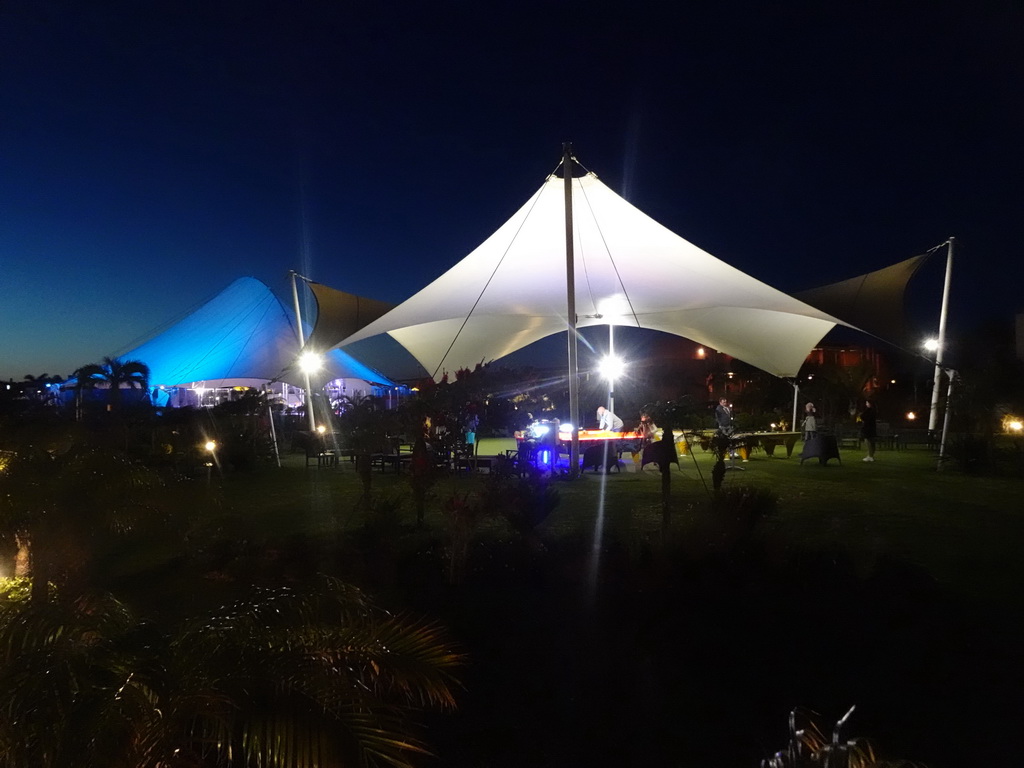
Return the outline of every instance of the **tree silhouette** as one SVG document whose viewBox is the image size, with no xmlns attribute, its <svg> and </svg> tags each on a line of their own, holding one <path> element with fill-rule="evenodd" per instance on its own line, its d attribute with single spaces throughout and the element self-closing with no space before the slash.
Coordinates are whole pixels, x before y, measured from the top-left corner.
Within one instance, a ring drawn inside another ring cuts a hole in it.
<svg viewBox="0 0 1024 768">
<path fill-rule="evenodd" d="M 147 389 L 149 384 L 150 368 L 144 363 L 137 360 L 129 360 L 123 361 L 117 358 L 105 357 L 102 362 L 85 365 L 75 371 L 76 389 L 79 393 L 84 389 L 91 389 L 103 386 L 108 387 L 108 410 L 117 411 L 120 405 L 122 387 Z"/>
</svg>

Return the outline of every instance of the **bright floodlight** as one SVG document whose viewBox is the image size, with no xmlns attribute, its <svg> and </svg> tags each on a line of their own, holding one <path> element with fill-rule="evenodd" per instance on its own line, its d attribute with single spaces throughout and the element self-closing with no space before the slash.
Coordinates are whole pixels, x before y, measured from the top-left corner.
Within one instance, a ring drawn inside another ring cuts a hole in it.
<svg viewBox="0 0 1024 768">
<path fill-rule="evenodd" d="M 599 364 L 598 369 L 601 377 L 609 381 L 614 381 L 621 377 L 625 371 L 625 364 L 623 360 L 617 356 L 613 355 L 609 355 L 602 358 Z"/>
<path fill-rule="evenodd" d="M 926 350 L 932 352 L 937 351 L 939 347 L 938 339 L 934 338 L 929 338 L 924 341 L 923 345 Z"/>
<path fill-rule="evenodd" d="M 320 370 L 323 365 L 323 358 L 319 355 L 313 352 L 304 352 L 299 359 L 299 365 L 302 371 L 306 373 L 314 373 Z"/>
<path fill-rule="evenodd" d="M 217 444 L 214 440 L 208 440 L 204 445 L 205 450 L 210 453 L 212 453 L 216 450 Z"/>
<path fill-rule="evenodd" d="M 321 434 L 322 435 L 326 432 L 326 428 L 325 426 L 321 424 L 316 427 L 317 432 Z"/>
</svg>

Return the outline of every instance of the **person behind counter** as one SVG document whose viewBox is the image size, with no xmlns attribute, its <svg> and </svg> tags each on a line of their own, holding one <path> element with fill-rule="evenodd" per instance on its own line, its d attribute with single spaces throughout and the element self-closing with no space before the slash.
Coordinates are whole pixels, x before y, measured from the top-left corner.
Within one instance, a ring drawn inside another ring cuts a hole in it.
<svg viewBox="0 0 1024 768">
<path fill-rule="evenodd" d="M 634 431 L 639 435 L 641 446 L 648 444 L 654 441 L 658 427 L 653 421 L 647 412 L 641 413 L 639 423 Z"/>
<path fill-rule="evenodd" d="M 727 398 L 721 397 L 718 405 L 715 409 L 715 414 L 716 424 L 719 432 L 727 436 L 731 436 L 735 429 L 733 412 Z"/>
<path fill-rule="evenodd" d="M 602 430 L 616 432 L 622 432 L 624 428 L 624 423 L 622 419 L 612 412 L 603 406 L 597 407 L 598 430 Z"/>
</svg>

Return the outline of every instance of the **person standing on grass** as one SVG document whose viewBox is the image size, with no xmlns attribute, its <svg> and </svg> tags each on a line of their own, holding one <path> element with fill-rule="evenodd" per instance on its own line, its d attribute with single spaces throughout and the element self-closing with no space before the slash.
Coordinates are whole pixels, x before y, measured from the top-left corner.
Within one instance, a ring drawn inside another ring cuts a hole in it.
<svg viewBox="0 0 1024 768">
<path fill-rule="evenodd" d="M 809 402 L 805 406 L 805 414 L 802 425 L 804 434 L 802 439 L 806 442 L 816 436 L 816 410 L 813 403 Z"/>
<path fill-rule="evenodd" d="M 866 441 L 868 454 L 863 458 L 863 462 L 875 462 L 874 456 L 876 447 L 877 427 L 876 412 L 871 400 L 865 400 L 863 409 L 860 415 L 861 427 L 861 437 Z"/>
</svg>

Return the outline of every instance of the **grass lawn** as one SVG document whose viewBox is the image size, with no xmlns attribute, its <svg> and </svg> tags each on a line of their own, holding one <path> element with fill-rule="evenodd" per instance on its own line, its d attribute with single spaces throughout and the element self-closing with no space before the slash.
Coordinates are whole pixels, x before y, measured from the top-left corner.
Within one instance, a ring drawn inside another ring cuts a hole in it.
<svg viewBox="0 0 1024 768">
<path fill-rule="evenodd" d="M 940 765 L 1012 765 L 1010 735 L 1024 711 L 1021 619 L 1024 615 L 1024 507 L 1022 478 L 989 478 L 936 469 L 934 455 L 924 450 L 879 450 L 875 463 L 863 463 L 860 453 L 844 452 L 843 463 L 799 462 L 799 443 L 791 459 L 757 453 L 726 475 L 723 489 L 770 490 L 779 500 L 770 515 L 746 519 L 711 503 L 712 456 L 698 450 L 672 471 L 672 508 L 668 536 L 662 534 L 661 475 L 653 468 L 555 482 L 560 504 L 530 538 L 518 534 L 502 519 L 484 517 L 475 531 L 461 582 L 445 579 L 452 531 L 444 502 L 483 489 L 487 475 L 445 476 L 431 490 L 424 527 L 417 530 L 407 475 L 373 471 L 374 517 L 359 507 L 361 489 L 353 467 L 306 468 L 302 456 L 283 456 L 283 466 L 194 480 L 200 526 L 191 534 L 195 553 L 185 560 L 158 541 L 144 551 L 123 554 L 112 578 L 170 609 L 226 598 L 244 581 L 300 578 L 317 570 L 333 573 L 372 590 L 391 608 L 436 616 L 448 625 L 470 656 L 459 712 L 430 722 L 429 738 L 445 766 L 687 765 L 752 766 L 784 746 L 787 711 L 798 704 L 818 710 L 826 729 L 854 703 L 859 707 L 847 734 L 874 737 L 885 754 Z"/>
<path fill-rule="evenodd" d="M 745 486 L 769 490 L 779 497 L 779 512 L 771 522 L 778 536 L 797 548 L 843 550 L 865 567 L 880 556 L 892 556 L 920 566 L 940 582 L 978 599 L 1003 598 L 1004 586 L 1015 593 L 1024 580 L 1024 557 L 1017 556 L 1024 537 L 1024 485 L 1019 478 L 969 476 L 952 468 L 937 472 L 934 454 L 925 450 L 879 450 L 874 463 L 861 462 L 862 453 L 843 452 L 842 462 L 799 461 L 799 442 L 791 458 L 769 457 L 759 452 L 727 474 L 722 488 Z M 213 479 L 214 493 L 222 492 L 224 506 L 245 516 L 253 539 L 327 535 L 362 527 L 366 518 L 357 506 L 362 491 L 350 462 L 337 469 L 305 467 L 301 456 L 285 455 L 280 468 Z M 638 472 L 622 470 L 605 475 L 587 471 L 578 482 L 555 481 L 561 500 L 557 510 L 539 527 L 540 536 L 548 541 L 566 537 L 592 537 L 601 511 L 605 536 L 625 541 L 658 535 L 662 526 L 661 477 L 653 464 Z M 698 450 L 672 470 L 672 529 L 675 535 L 685 535 L 688 525 L 707 508 L 711 494 L 712 455 Z M 487 474 L 445 477 L 432 488 L 426 516 L 426 528 L 443 529 L 447 525 L 442 508 L 443 500 L 478 489 Z M 414 519 L 407 474 L 374 471 L 373 495 L 394 500 L 402 517 L 411 525 Z M 479 535 L 485 539 L 509 534 L 502 520 L 482 523 Z"/>
</svg>

